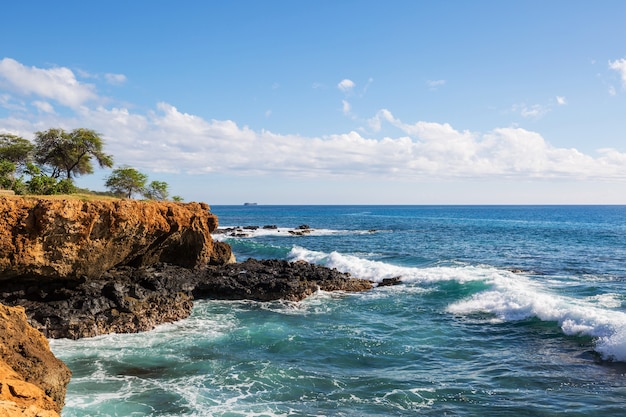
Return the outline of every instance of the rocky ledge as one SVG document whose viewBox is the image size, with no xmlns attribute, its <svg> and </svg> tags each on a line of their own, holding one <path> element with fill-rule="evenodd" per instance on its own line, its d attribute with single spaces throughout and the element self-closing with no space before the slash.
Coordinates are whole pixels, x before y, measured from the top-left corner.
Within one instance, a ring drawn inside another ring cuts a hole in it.
<svg viewBox="0 0 626 417">
<path fill-rule="evenodd" d="M 292 263 L 278 260 L 256 260 L 250 259 L 245 262 L 191 269 L 160 263 L 147 268 L 124 267 L 108 271 L 97 279 L 72 281 L 63 283 L 21 282 L 3 285 L 0 298 L 6 304 L 23 306 L 27 311 L 31 324 L 49 338 L 70 338 L 74 339 L 110 333 L 126 333 L 150 330 L 159 324 L 183 319 L 190 314 L 194 299 L 224 299 L 233 300 L 244 299 L 266 301 L 281 299 L 299 301 L 319 290 L 330 291 L 362 291 L 372 288 L 372 283 L 352 277 L 348 274 L 302 261 Z"/>
</svg>

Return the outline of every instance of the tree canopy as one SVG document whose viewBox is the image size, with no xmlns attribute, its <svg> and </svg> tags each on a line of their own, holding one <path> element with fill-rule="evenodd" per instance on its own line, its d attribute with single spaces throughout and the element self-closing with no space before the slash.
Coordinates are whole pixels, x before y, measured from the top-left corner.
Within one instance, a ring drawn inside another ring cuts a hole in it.
<svg viewBox="0 0 626 417">
<path fill-rule="evenodd" d="M 126 166 L 115 169 L 107 179 L 105 185 L 109 189 L 116 194 L 122 195 L 128 198 L 132 198 L 132 195 L 136 193 L 144 193 L 147 176 L 134 168 L 127 166 Z"/>
<path fill-rule="evenodd" d="M 6 160 L 17 165 L 24 165 L 31 157 L 35 146 L 28 140 L 12 134 L 0 134 L 0 160 Z"/>
<path fill-rule="evenodd" d="M 152 181 L 145 190 L 144 195 L 147 198 L 153 200 L 166 200 L 169 194 L 168 189 L 168 185 L 166 182 L 158 181 Z"/>
<path fill-rule="evenodd" d="M 51 172 L 50 177 L 57 178 L 64 176 L 69 180 L 80 175 L 93 173 L 92 158 L 96 160 L 100 167 L 113 167 L 113 158 L 103 152 L 103 141 L 99 134 L 90 129 L 80 128 L 67 132 L 56 127 L 43 132 L 35 132 L 35 159 L 41 166 L 49 168 Z"/>
</svg>

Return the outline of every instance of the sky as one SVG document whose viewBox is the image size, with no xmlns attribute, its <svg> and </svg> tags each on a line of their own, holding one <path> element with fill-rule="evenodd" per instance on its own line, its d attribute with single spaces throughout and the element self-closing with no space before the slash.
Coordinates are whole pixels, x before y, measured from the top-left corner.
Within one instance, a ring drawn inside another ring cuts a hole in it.
<svg viewBox="0 0 626 417">
<path fill-rule="evenodd" d="M 0 131 L 32 139 L 35 132 L 55 128 L 88 128 L 99 132 L 117 167 L 132 166 L 155 180 L 168 182 L 171 195 L 215 205 L 255 202 L 259 204 L 626 204 L 626 1 L 534 1 L 305 0 L 225 1 L 30 1 L 4 3 L 0 28 Z M 97 170 L 94 174 L 77 178 L 77 185 L 101 191 L 111 170 Z"/>
</svg>

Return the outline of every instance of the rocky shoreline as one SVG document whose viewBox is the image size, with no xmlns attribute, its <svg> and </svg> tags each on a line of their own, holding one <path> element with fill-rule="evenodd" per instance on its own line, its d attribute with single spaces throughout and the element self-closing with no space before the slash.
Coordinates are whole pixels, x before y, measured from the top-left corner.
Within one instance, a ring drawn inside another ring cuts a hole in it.
<svg viewBox="0 0 626 417">
<path fill-rule="evenodd" d="M 123 267 L 108 271 L 98 278 L 68 282 L 47 282 L 23 281 L 3 284 L 0 294 L 0 302 L 7 305 L 24 307 L 31 325 L 48 338 L 66 338 L 75 339 L 111 333 L 134 333 L 153 329 L 156 325 L 186 318 L 190 313 L 195 299 L 215 299 L 268 301 L 281 299 L 298 302 L 319 290 L 330 291 L 364 291 L 374 287 L 371 282 L 358 279 L 341 272 L 301 261 L 292 263 L 278 260 L 258 260 L 250 259 L 244 262 L 190 269 L 168 264 L 160 263 L 144 268 Z"/>
<path fill-rule="evenodd" d="M 75 339 L 111 333 L 131 333 L 149 330 L 160 324 L 188 318 L 195 299 L 214 299 L 271 301 L 280 299 L 298 301 L 318 291 L 364 291 L 372 288 L 374 284 L 331 269 L 301 261 L 253 260 L 235 263 L 229 244 L 213 241 L 211 234 L 218 229 L 218 220 L 204 203 L 176 203 L 125 201 L 78 201 L 27 200 L 17 197 L 0 197 L 0 332 L 0 375 L 0 416 L 57 416 L 62 407 L 70 374 L 49 351 L 46 338 L 66 338 Z M 296 233 L 307 234 L 311 229 L 303 224 Z M 54 377 L 46 376 L 47 367 L 55 368 Z M 35 353 L 40 351 L 48 359 L 42 360 Z M 23 384 L 33 384 L 32 390 L 28 391 Z M 29 335 L 26 341 L 19 337 Z"/>
</svg>

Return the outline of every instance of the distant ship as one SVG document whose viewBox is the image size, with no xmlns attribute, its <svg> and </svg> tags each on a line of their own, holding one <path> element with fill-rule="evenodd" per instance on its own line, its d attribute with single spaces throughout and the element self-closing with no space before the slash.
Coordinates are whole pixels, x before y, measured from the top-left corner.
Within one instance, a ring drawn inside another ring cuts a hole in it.
<svg viewBox="0 0 626 417">
<path fill-rule="evenodd" d="M 251 202 L 247 202 L 243 204 L 245 205 L 243 206 L 255 206 L 258 204 L 256 203 Z"/>
</svg>

